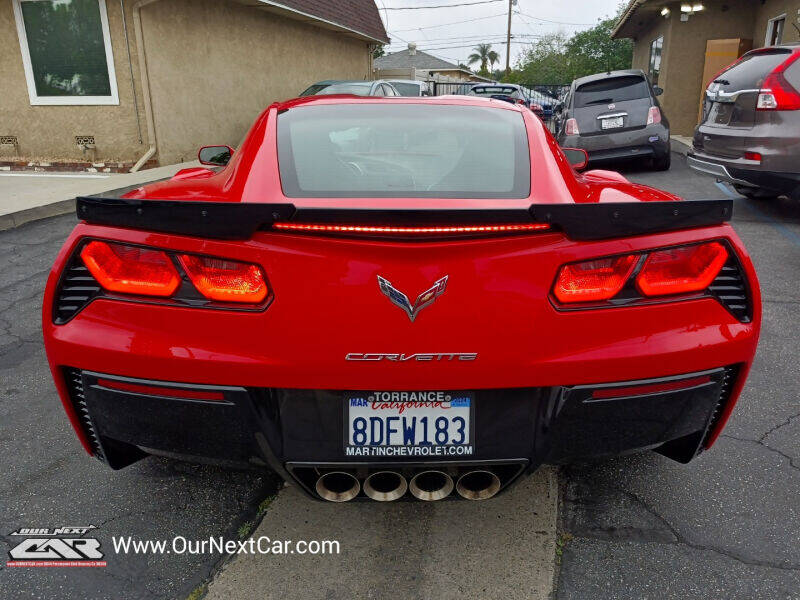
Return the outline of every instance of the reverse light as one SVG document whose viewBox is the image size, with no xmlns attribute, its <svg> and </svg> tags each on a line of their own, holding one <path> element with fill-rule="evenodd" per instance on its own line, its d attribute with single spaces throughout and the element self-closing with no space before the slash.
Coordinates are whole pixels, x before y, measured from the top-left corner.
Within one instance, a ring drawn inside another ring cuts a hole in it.
<svg viewBox="0 0 800 600">
<path fill-rule="evenodd" d="M 90 241 L 82 250 L 80 254 L 82 260 L 92 275 L 103 288 L 109 291 L 130 294 L 166 297 L 172 295 L 180 285 L 180 277 L 175 267 L 167 255 L 162 251 L 100 241 Z"/>
<path fill-rule="evenodd" d="M 564 265 L 560 270 L 553 293 L 560 302 L 567 303 L 608 300 L 616 295 L 622 289 L 632 272 L 638 259 L 638 255 L 631 254 Z"/>
<path fill-rule="evenodd" d="M 800 53 L 795 53 L 792 57 L 785 61 L 771 72 L 765 79 L 762 85 L 757 102 L 757 110 L 800 110 L 800 93 L 789 83 L 784 74 L 785 70 L 800 57 Z"/>
<path fill-rule="evenodd" d="M 702 244 L 658 250 L 650 253 L 636 279 L 637 288 L 644 296 L 656 296 L 694 292 L 706 289 L 720 272 L 728 257 L 728 252 L 724 246 L 716 241 Z"/>
<path fill-rule="evenodd" d="M 660 109 L 655 106 L 651 106 L 648 112 L 647 123 L 647 126 L 660 123 L 662 119 Z"/>
<path fill-rule="evenodd" d="M 577 122 L 575 118 L 571 118 L 566 121 L 565 126 L 565 135 L 579 135 L 579 130 Z"/>
<path fill-rule="evenodd" d="M 532 231 L 546 231 L 552 229 L 549 224 L 539 223 L 502 224 L 486 225 L 442 226 L 383 226 L 361 225 L 346 225 L 284 222 L 276 222 L 271 225 L 273 229 L 285 231 L 332 233 L 346 234 L 350 233 L 359 234 L 389 234 L 412 235 L 449 234 L 495 233 L 506 233 Z"/>
<path fill-rule="evenodd" d="M 178 257 L 181 264 L 194 285 L 203 296 L 212 300 L 227 302 L 254 303 L 260 303 L 267 297 L 268 289 L 262 269 L 257 265 L 224 259 L 183 254 Z"/>
</svg>

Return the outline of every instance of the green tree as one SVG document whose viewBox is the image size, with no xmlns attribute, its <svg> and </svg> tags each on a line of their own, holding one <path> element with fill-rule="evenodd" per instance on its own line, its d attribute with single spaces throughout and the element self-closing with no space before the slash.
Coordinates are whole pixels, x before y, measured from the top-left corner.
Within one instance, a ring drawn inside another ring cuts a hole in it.
<svg viewBox="0 0 800 600">
<path fill-rule="evenodd" d="M 470 54 L 467 60 L 470 65 L 477 63 L 480 63 L 480 68 L 479 73 L 482 75 L 488 75 L 490 65 L 492 68 L 494 64 L 499 61 L 499 54 L 491 48 L 491 44 L 479 44 L 473 48 L 474 52 Z"/>
<path fill-rule="evenodd" d="M 377 45 L 373 51 L 373 59 L 381 57 L 385 55 L 385 50 L 383 45 Z"/>
</svg>

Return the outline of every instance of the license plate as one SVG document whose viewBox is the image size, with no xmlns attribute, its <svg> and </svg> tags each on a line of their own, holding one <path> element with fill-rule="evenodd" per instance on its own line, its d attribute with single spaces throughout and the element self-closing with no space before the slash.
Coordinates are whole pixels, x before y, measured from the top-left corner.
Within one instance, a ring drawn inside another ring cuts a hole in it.
<svg viewBox="0 0 800 600">
<path fill-rule="evenodd" d="M 473 438 L 474 392 L 421 391 L 409 392 L 376 392 L 349 393 L 345 397 L 344 415 L 345 431 L 345 455 L 357 457 L 447 457 L 469 456 L 473 454 Z"/>
<path fill-rule="evenodd" d="M 619 128 L 623 126 L 623 117 L 619 116 L 621 117 L 616 117 L 604 119 L 601 119 L 601 128 L 605 130 L 606 129 Z"/>
</svg>

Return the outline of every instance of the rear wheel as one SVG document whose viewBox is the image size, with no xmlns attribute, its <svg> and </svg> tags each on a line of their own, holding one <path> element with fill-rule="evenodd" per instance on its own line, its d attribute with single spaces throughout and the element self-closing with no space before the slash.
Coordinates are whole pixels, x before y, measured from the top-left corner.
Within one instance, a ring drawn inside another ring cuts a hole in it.
<svg viewBox="0 0 800 600">
<path fill-rule="evenodd" d="M 733 187 L 737 193 L 749 199 L 760 200 L 772 199 L 776 198 L 779 194 L 771 190 L 764 189 L 733 184 Z"/>
<path fill-rule="evenodd" d="M 659 171 L 665 171 L 670 169 L 671 161 L 671 152 L 666 152 L 665 156 L 659 157 L 655 157 L 653 160 L 653 169 Z"/>
</svg>

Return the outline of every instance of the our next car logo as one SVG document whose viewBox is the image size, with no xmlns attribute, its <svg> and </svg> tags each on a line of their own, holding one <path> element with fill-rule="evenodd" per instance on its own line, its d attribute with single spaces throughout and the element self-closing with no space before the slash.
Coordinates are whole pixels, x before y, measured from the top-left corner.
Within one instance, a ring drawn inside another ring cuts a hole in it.
<svg viewBox="0 0 800 600">
<path fill-rule="evenodd" d="M 432 303 L 445 292 L 448 279 L 448 275 L 436 281 L 432 287 L 419 295 L 413 305 L 409 302 L 408 296 L 397 289 L 386 279 L 377 275 L 380 290 L 391 302 L 406 312 L 410 320 L 413 322 L 420 311 L 424 308 Z"/>
<path fill-rule="evenodd" d="M 10 560 L 6 563 L 8 567 L 106 567 L 106 561 L 102 560 L 104 556 L 100 549 L 100 542 L 97 538 L 82 537 L 96 527 L 90 525 L 83 527 L 31 528 L 22 528 L 9 535 L 24 538 L 9 551 Z"/>
</svg>

